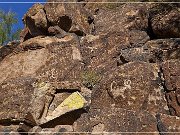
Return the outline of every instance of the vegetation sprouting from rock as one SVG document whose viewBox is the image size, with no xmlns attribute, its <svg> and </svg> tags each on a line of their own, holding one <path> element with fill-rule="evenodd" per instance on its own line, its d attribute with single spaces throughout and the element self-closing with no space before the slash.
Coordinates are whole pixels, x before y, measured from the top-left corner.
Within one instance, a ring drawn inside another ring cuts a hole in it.
<svg viewBox="0 0 180 135">
<path fill-rule="evenodd" d="M 81 75 L 82 82 L 84 86 L 90 89 L 92 89 L 101 79 L 100 75 L 98 74 L 94 71 L 84 71 Z"/>
</svg>

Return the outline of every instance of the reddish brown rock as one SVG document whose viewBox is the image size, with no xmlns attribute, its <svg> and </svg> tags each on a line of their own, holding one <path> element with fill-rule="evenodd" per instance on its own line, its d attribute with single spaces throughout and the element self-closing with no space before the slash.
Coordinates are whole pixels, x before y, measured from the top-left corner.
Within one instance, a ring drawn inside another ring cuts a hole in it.
<svg viewBox="0 0 180 135">
<path fill-rule="evenodd" d="M 40 77 L 41 75 L 41 79 L 45 78 L 49 78 L 49 80 L 54 81 L 59 78 L 59 79 L 63 80 L 69 76 L 69 77 L 74 78 L 73 76 L 77 76 L 79 78 L 78 74 L 82 67 L 81 60 L 81 55 L 79 49 L 79 44 L 77 39 L 72 34 L 61 39 L 54 37 L 37 37 L 33 39 L 28 40 L 19 45 L 19 51 L 18 48 L 16 54 L 12 55 L 8 55 L 5 60 L 0 63 L 1 67 L 0 70 L 3 70 L 3 72 L 0 72 L 0 75 L 3 76 L 0 80 L 0 82 L 1 82 L 6 79 L 15 78 L 20 76 L 23 77 L 31 75 L 35 77 Z M 69 70 L 74 71 L 72 72 L 63 72 Z M 50 64 L 52 67 L 52 69 L 50 69 Z M 45 65 L 48 64 L 48 66 Z M 64 51 L 61 50 L 63 49 Z M 59 65 L 60 67 L 57 66 Z"/>
<path fill-rule="evenodd" d="M 51 25 L 57 25 L 62 29 L 67 32 L 72 32 L 77 34 L 78 35 L 82 36 L 82 35 L 90 33 L 91 29 L 90 30 L 90 25 L 88 22 L 88 18 L 89 14 L 88 13 L 80 4 L 72 3 L 49 3 L 45 4 L 45 9 L 48 21 L 49 21 Z M 51 2 L 53 2 L 52 0 Z"/>
<path fill-rule="evenodd" d="M 66 35 L 67 35 L 65 31 L 63 30 L 58 26 L 50 26 L 48 29 L 49 34 L 52 35 L 56 35 L 57 37 L 57 34 L 59 38 L 59 36 L 64 37 Z"/>
<path fill-rule="evenodd" d="M 46 15 L 44 10 L 44 6 L 40 4 L 36 4 L 32 6 L 24 16 L 23 19 L 24 23 L 26 27 L 25 29 L 29 29 L 28 30 L 29 31 L 24 33 L 25 38 L 26 37 L 28 36 L 28 32 L 29 32 L 29 34 L 33 37 L 41 35 L 47 35 L 48 22 L 46 18 Z M 28 31 L 26 30 L 24 30 L 24 31 Z M 27 36 L 25 36 L 26 34 Z"/>
<path fill-rule="evenodd" d="M 20 43 L 13 43 L 8 45 L 2 46 L 0 48 L 0 62 L 2 60 L 7 56 L 12 53 L 13 53 L 13 52 L 15 49 L 19 44 Z"/>
<path fill-rule="evenodd" d="M 102 34 L 111 32 L 115 32 L 124 31 L 129 29 L 132 30 L 132 29 L 137 30 L 146 30 L 148 27 L 148 18 L 146 8 L 147 8 L 145 4 L 140 4 L 136 5 L 132 4 L 125 4 L 113 10 L 99 10 L 97 16 L 96 15 L 94 19 L 95 23 L 95 30 L 96 34 Z"/>
<path fill-rule="evenodd" d="M 164 76 L 165 85 L 166 91 L 166 96 L 169 108 L 172 115 L 180 116 L 180 105 L 179 107 L 180 99 L 180 84 L 179 86 L 180 82 L 180 74 L 179 76 L 180 71 L 179 68 L 180 64 L 179 60 L 169 60 L 171 61 L 167 61 L 162 64 L 162 68 Z"/>
<path fill-rule="evenodd" d="M 176 60 L 170 60 L 163 63 L 162 66 L 164 77 L 165 81 L 165 85 L 168 91 L 171 91 L 180 90 L 179 81 L 180 81 L 179 78 L 180 80 L 179 75 L 180 72 L 179 67 L 180 63 L 178 59 Z"/>
<path fill-rule="evenodd" d="M 116 32 L 109 32 L 108 34 L 100 35 L 92 36 L 94 35 L 88 35 L 81 40 L 81 49 L 83 60 L 83 61 L 90 70 L 95 70 L 100 73 L 106 72 L 107 71 L 113 67 L 117 67 L 127 62 L 125 61 L 121 61 L 120 54 L 121 54 L 120 51 L 122 49 L 131 48 L 141 46 L 150 39 L 146 32 L 135 30 L 134 31 Z"/>
<path fill-rule="evenodd" d="M 65 92 L 64 89 L 67 89 L 67 94 L 64 99 L 73 92 L 76 91 L 82 92 L 82 96 L 89 96 L 86 90 L 81 89 L 80 75 L 82 66 L 81 61 L 81 55 L 79 50 L 79 46 L 78 39 L 75 35 L 70 34 L 65 37 L 60 39 L 55 37 L 40 37 L 32 38 L 22 43 L 17 47 L 19 51 L 13 54 L 11 53 L 4 58 L 0 63 L 2 72 L 0 72 L 3 77 L 1 78 L 0 83 L 1 83 L 0 88 L 1 93 L 3 93 L 0 98 L 2 106 L 0 106 L 1 111 L 0 114 L 0 121 L 8 120 L 11 125 L 14 121 L 18 122 L 16 123 L 23 122 L 20 124 L 19 131 L 27 131 L 35 125 L 40 124 L 41 120 L 48 115 L 48 110 L 52 103 L 57 103 L 56 107 L 61 103 L 59 102 L 53 101 L 55 96 L 59 92 L 55 89 L 61 89 L 61 93 Z M 63 80 L 67 80 L 69 81 L 59 82 Z M 65 121 L 68 119 L 68 114 L 67 117 Z M 81 112 L 77 115 L 79 115 L 83 112 Z M 32 123 L 33 120 L 36 123 Z M 74 119 L 73 117 L 71 124 Z M 10 64 L 12 66 L 7 66 Z"/>
<path fill-rule="evenodd" d="M 100 83 L 100 86 L 96 88 L 94 94 L 92 97 L 92 106 L 95 107 L 113 107 L 113 106 L 130 110 L 136 111 L 145 110 L 153 114 L 160 112 L 163 113 L 168 114 L 168 106 L 167 108 L 164 92 L 163 93 L 164 90 L 161 84 L 161 79 L 159 75 L 160 71 L 160 70 L 157 64 L 152 64 L 140 62 L 132 62 L 125 64 L 117 68 L 114 68 L 108 71 Z"/>
<path fill-rule="evenodd" d="M 100 109 L 96 108 L 97 109 L 91 109 L 89 114 L 85 114 L 81 116 L 81 118 L 77 120 L 78 121 L 73 124 L 73 127 L 75 131 L 84 132 L 92 132 L 97 134 L 101 134 L 106 132 L 127 132 L 127 133 L 131 132 L 135 132 L 141 134 L 145 134 L 155 132 L 157 135 L 160 131 L 161 132 L 157 126 L 164 126 L 168 132 L 179 132 L 179 125 L 180 123 L 178 117 L 175 117 L 167 115 L 160 114 L 160 124 L 158 123 L 156 117 L 148 113 L 143 111 L 141 112 L 136 112 L 129 110 L 128 110 L 121 108 L 104 108 Z"/>
<path fill-rule="evenodd" d="M 28 39 L 32 38 L 32 36 L 29 32 L 29 29 L 26 27 L 21 31 L 20 36 L 20 41 L 22 42 Z"/>
<path fill-rule="evenodd" d="M 163 39 L 151 40 L 147 42 L 141 47 L 129 48 L 125 49 L 121 49 L 120 58 L 120 63 L 123 63 L 123 60 L 127 62 L 132 61 L 143 61 L 152 63 L 161 62 L 172 59 L 179 59 L 180 57 L 180 46 L 179 44 L 180 40 L 177 38 L 171 39 Z"/>
<path fill-rule="evenodd" d="M 180 18 L 179 13 L 180 15 L 179 7 L 175 6 L 177 5 L 167 4 L 168 3 L 164 4 L 159 4 L 157 7 L 157 4 L 154 8 L 149 11 L 154 13 L 152 13 L 151 23 L 153 32 L 157 38 L 179 38 L 180 36 Z"/>
<path fill-rule="evenodd" d="M 170 13 L 166 13 L 169 18 L 165 18 L 158 12 L 154 17 L 150 18 L 152 8 L 147 4 L 128 4 L 106 3 L 98 4 L 90 3 L 53 3 L 54 0 L 49 0 L 46 5 L 36 4 L 25 14 L 24 19 L 26 26 L 21 35 L 22 39 L 22 43 L 15 47 L 4 47 L 0 48 L 0 92 L 2 93 L 0 97 L 0 130 L 12 128 L 12 131 L 23 131 L 33 131 L 40 134 L 59 132 L 92 132 L 92 134 L 110 132 L 154 132 L 158 134 L 162 132 L 172 132 L 179 131 L 179 118 L 168 114 L 179 116 L 179 103 L 180 105 L 179 92 L 179 42 L 179 38 L 167 39 L 153 39 L 169 37 L 166 32 L 159 33 L 162 29 L 165 30 L 171 26 L 171 30 L 166 30 L 171 33 L 173 37 L 177 37 L 176 24 L 170 21 L 178 22 L 178 15 L 174 8 Z M 72 93 L 76 93 L 75 97 L 64 102 Z M 82 100 L 76 100 L 78 94 L 83 99 L 83 104 L 78 105 Z M 158 23 L 163 25 L 155 25 L 155 21 L 158 17 L 162 19 Z M 78 110 L 72 109 L 77 106 Z M 72 0 L 76 2 L 80 1 Z"/>
<path fill-rule="evenodd" d="M 1 106 L 0 107 L 1 110 L 0 115 L 0 121 L 4 120 L 8 120 L 10 123 L 14 121 L 21 121 L 25 116 L 28 111 L 29 104 L 33 93 L 34 91 L 32 86 L 30 85 L 36 80 L 34 79 L 29 77 L 19 78 L 20 79 L 12 80 L 1 83 L 0 88 L 1 93 L 3 93 L 0 97 Z"/>
</svg>

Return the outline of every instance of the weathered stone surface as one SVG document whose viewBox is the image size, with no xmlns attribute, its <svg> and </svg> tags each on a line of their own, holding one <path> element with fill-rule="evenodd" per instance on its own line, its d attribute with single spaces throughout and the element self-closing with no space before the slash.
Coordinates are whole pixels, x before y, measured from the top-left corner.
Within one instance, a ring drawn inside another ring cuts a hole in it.
<svg viewBox="0 0 180 135">
<path fill-rule="evenodd" d="M 0 131 L 2 135 L 6 134 L 15 135 L 20 135 L 17 131 L 18 127 L 19 126 L 15 124 L 13 125 L 8 125 L 0 126 Z"/>
<path fill-rule="evenodd" d="M 88 18 L 89 14 L 86 11 L 80 4 L 72 3 L 49 3 L 45 4 L 45 9 L 48 21 L 53 25 L 57 25 L 62 29 L 67 32 L 72 32 L 77 34 L 78 35 L 82 35 L 90 33 L 91 29 L 90 30 L 90 25 L 88 22 Z M 51 2 L 53 2 L 52 0 Z"/>
<path fill-rule="evenodd" d="M 29 32 L 29 29 L 27 27 L 23 27 L 25 28 L 20 32 L 20 41 L 23 42 L 27 40 L 28 39 L 32 38 L 32 36 Z"/>
<path fill-rule="evenodd" d="M 56 133 L 61 132 L 59 133 L 63 132 L 61 133 L 68 132 L 73 132 L 73 127 L 70 125 L 58 125 L 54 128 L 54 132 L 58 132 Z"/>
<path fill-rule="evenodd" d="M 179 132 L 179 118 L 171 115 L 180 116 L 179 111 L 179 106 L 180 102 L 179 95 L 180 84 L 179 79 L 179 64 L 180 52 L 178 34 L 179 12 L 176 8 L 165 11 L 165 6 L 153 16 L 154 10 L 152 7 L 157 4 L 141 4 L 103 3 L 95 4 L 88 0 L 83 3 L 52 3 L 60 0 L 48 0 L 48 3 L 44 6 L 40 4 L 36 4 L 25 14 L 24 19 L 26 26 L 21 35 L 22 40 L 18 46 L 10 45 L 0 48 L 0 92 L 2 93 L 0 97 L 0 130 L 8 129 L 8 132 L 20 131 L 25 132 L 35 131 L 35 134 L 59 134 L 71 132 L 92 132 L 92 134 L 107 134 L 104 132 L 154 132 L 154 134 L 162 134 L 162 132 Z M 161 19 L 156 23 L 161 25 L 155 25 L 157 17 Z M 73 0 L 73 2 L 83 2 L 78 0 Z M 162 30 L 167 30 L 163 33 L 162 34 Z M 168 38 L 166 39 L 157 39 L 159 38 Z M 99 0 L 102 1 L 110 1 L 108 0 Z M 167 19 L 162 13 L 168 17 Z"/>
<path fill-rule="evenodd" d="M 26 27 L 28 28 L 29 32 L 31 35 L 33 37 L 41 35 L 47 35 L 46 33 L 48 26 L 48 22 L 46 18 L 46 15 L 44 10 L 44 6 L 41 4 L 34 4 L 28 11 L 24 16 L 23 19 L 24 22 Z"/>
<path fill-rule="evenodd" d="M 15 55 L 8 55 L 0 64 L 0 71 L 1 69 L 0 76 L 1 76 L 0 81 L 1 82 L 7 79 L 15 78 L 20 77 L 25 77 L 34 74 L 36 70 L 42 66 L 47 60 L 49 55 L 48 54 L 48 50 L 44 49 L 40 49 L 42 50 L 27 51 L 23 53 L 19 53 Z"/>
<path fill-rule="evenodd" d="M 35 79 L 28 77 L 23 77 L 25 78 L 12 79 L 12 80 L 1 83 L 0 88 L 1 93 L 2 93 L 0 97 L 0 105 L 1 103 L 0 110 L 1 110 L 0 115 L 0 121 L 3 120 L 7 120 L 11 122 L 11 121 L 16 120 L 14 121 L 19 121 L 24 118 L 26 114 L 28 111 L 28 109 L 32 94 L 33 94 L 33 88 L 31 85 L 35 80 Z"/>
<path fill-rule="evenodd" d="M 25 128 L 26 124 L 25 118 L 29 117 L 26 115 L 29 113 L 32 115 L 31 120 L 35 120 L 35 124 L 39 124 L 42 118 L 47 117 L 49 107 L 55 95 L 55 90 L 59 88 L 64 89 L 71 89 L 73 88 L 77 91 L 81 92 L 81 86 L 82 86 L 78 80 L 80 77 L 81 68 L 77 70 L 76 66 L 81 67 L 81 57 L 80 53 L 78 49 L 79 48 L 78 39 L 73 35 L 68 35 L 65 37 L 60 39 L 55 37 L 38 37 L 30 39 L 20 44 L 15 51 L 17 51 L 16 53 L 7 55 L 0 63 L 1 67 L 0 72 L 2 77 L 0 81 L 1 85 L 0 89 L 2 94 L 1 98 L 2 106 L 1 106 L 0 120 L 5 120 L 7 119 L 11 124 L 13 120 L 23 122 L 23 124 L 25 120 L 25 125 L 22 124 L 23 131 L 27 132 L 29 127 Z M 59 76 L 63 78 L 60 80 L 67 80 L 69 76 L 69 81 L 70 82 L 60 82 Z M 82 95 L 86 97 L 86 90 L 82 90 Z M 76 82 L 69 83 L 74 80 L 78 81 Z M 65 75 L 67 71 L 69 75 Z M 69 64 L 72 62 L 74 65 Z M 60 68 L 64 66 L 64 69 Z M 67 51 L 62 51 L 62 49 Z"/>
<path fill-rule="evenodd" d="M 2 61 L 5 57 L 13 52 L 14 49 L 15 51 L 15 47 L 16 48 L 18 44 L 14 43 L 16 44 L 14 44 L 3 46 L 0 47 L 0 61 Z"/>
<path fill-rule="evenodd" d="M 123 108 L 134 111 L 145 110 L 153 114 L 159 112 L 167 114 L 168 112 L 168 106 L 167 108 L 164 92 L 163 93 L 164 90 L 161 84 L 161 79 L 159 75 L 160 71 L 160 70 L 157 64 L 152 64 L 140 62 L 131 62 L 121 66 L 116 69 L 114 69 L 110 70 L 102 80 L 100 87 L 95 91 L 93 96 L 92 97 L 92 106 L 97 107 L 108 107 L 108 105 Z M 110 97 L 111 103 L 109 104 L 107 100 L 107 96 Z M 107 89 L 107 94 L 106 92 Z"/>
<path fill-rule="evenodd" d="M 170 113 L 173 115 L 180 116 L 180 105 L 179 107 L 180 99 L 180 73 L 179 75 L 180 71 L 180 67 L 179 69 L 180 64 L 179 60 L 169 60 L 171 61 L 167 61 L 162 64 L 162 68 L 164 76 L 165 85 L 166 91 L 166 95 L 168 106 L 170 109 Z"/>
<path fill-rule="evenodd" d="M 81 59 L 81 54 L 80 54 L 78 41 L 71 35 L 69 35 L 61 39 L 54 37 L 37 37 L 26 41 L 19 45 L 19 46 L 14 52 L 18 54 L 12 55 L 8 55 L 5 59 L 5 60 L 0 63 L 0 70 L 4 71 L 0 73 L 1 77 L 0 82 L 1 82 L 6 79 L 15 78 L 20 76 L 23 77 L 31 75 L 35 77 L 41 76 L 41 79 L 45 78 L 45 77 L 50 79 L 48 80 L 54 81 L 59 78 L 65 79 L 68 75 L 63 75 L 68 73 L 63 71 L 65 70 L 64 69 L 73 71 L 74 72 L 69 72 L 68 71 L 69 77 L 73 78 L 73 76 L 77 76 L 81 69 L 82 64 L 80 63 Z M 64 51 L 60 50 L 64 49 Z M 49 66 L 51 65 L 52 67 Z"/>
<path fill-rule="evenodd" d="M 128 29 L 133 30 L 131 29 L 140 30 L 146 30 L 148 26 L 148 20 L 146 8 L 147 8 L 145 4 L 140 4 L 136 5 L 132 4 L 126 4 L 124 5 L 119 7 L 114 10 L 99 10 L 98 14 L 97 15 L 94 19 L 95 23 L 95 33 L 98 34 L 102 34 L 112 32 L 116 32 L 128 30 Z"/>
<path fill-rule="evenodd" d="M 108 34 L 102 35 L 92 36 L 94 35 L 88 35 L 81 40 L 81 49 L 83 60 L 86 65 L 86 67 L 90 68 L 91 70 L 95 70 L 103 74 L 103 72 L 105 72 L 112 68 L 113 67 L 117 67 L 127 62 L 125 61 L 121 61 L 120 58 L 120 50 L 123 49 L 136 47 L 141 46 L 149 40 L 149 37 L 146 32 L 141 31 L 137 30 L 132 30 L 134 31 L 118 32 L 109 32 Z"/>
<path fill-rule="evenodd" d="M 77 91 L 81 91 L 81 90 L 83 86 L 81 82 L 79 81 L 61 81 L 57 82 L 52 82 L 53 86 L 57 87 L 56 88 L 56 91 L 60 93 L 64 92 L 63 91 L 69 92 L 72 91 L 70 92 Z"/>
<path fill-rule="evenodd" d="M 65 37 L 63 36 L 67 35 L 65 31 L 63 30 L 58 26 L 50 26 L 48 29 L 48 33 L 51 35 L 55 35 L 59 37 Z"/>
<path fill-rule="evenodd" d="M 50 105 L 48 110 L 48 114 L 46 115 L 50 115 L 55 109 L 56 108 L 57 108 L 59 104 L 61 104 L 69 95 L 70 97 L 70 93 L 66 92 L 61 92 L 63 93 L 59 93 L 55 94 L 53 101 Z"/>
<path fill-rule="evenodd" d="M 33 128 L 28 131 L 31 132 L 27 134 L 31 135 L 40 135 L 40 133 L 42 130 L 43 129 L 39 126 L 34 126 Z"/>
<path fill-rule="evenodd" d="M 154 7 L 155 11 L 151 10 L 154 12 L 156 12 L 152 15 L 151 22 L 153 32 L 157 38 L 179 38 L 180 36 L 180 15 L 179 17 L 180 12 L 178 7 L 176 7 L 176 5 L 167 4 L 161 5 L 163 4 L 159 4 L 159 6 L 156 6 Z"/>
<path fill-rule="evenodd" d="M 67 80 L 72 81 L 78 80 L 80 77 L 80 73 L 83 67 L 83 63 L 81 63 L 81 55 L 79 49 L 79 45 L 77 41 L 73 39 L 73 40 L 65 42 L 60 43 L 56 42 L 55 44 L 55 42 L 47 46 L 47 47 L 49 51 L 52 55 L 49 58 L 49 60 L 41 69 L 37 70 L 38 77 L 45 80 L 48 78 L 51 82 L 58 80 L 61 81 Z"/>
<path fill-rule="evenodd" d="M 123 61 L 129 62 L 132 61 L 143 61 L 152 63 L 161 62 L 172 59 L 179 59 L 180 57 L 180 40 L 179 38 L 175 38 L 173 39 L 162 39 L 152 40 L 147 42 L 141 47 L 129 48 L 125 49 L 121 49 L 121 53 L 119 57 L 120 57 L 120 62 L 118 63 L 123 63 Z"/>
<path fill-rule="evenodd" d="M 160 134 L 158 133 L 157 124 L 158 124 L 156 119 L 155 116 L 143 111 L 141 112 L 135 112 L 131 110 L 127 110 L 122 108 L 105 108 L 99 109 L 98 108 L 90 110 L 89 114 L 85 114 L 73 124 L 73 127 L 75 131 L 84 132 L 92 132 L 98 134 L 108 132 L 135 132 L 140 134 L 144 133 L 149 134 L 153 132 L 155 132 L 155 134 Z M 162 124 L 166 127 L 168 132 L 178 132 L 179 130 L 179 118 L 161 114 L 161 117 L 160 117 Z M 173 121 L 171 122 L 168 121 Z"/>
<path fill-rule="evenodd" d="M 61 116 L 62 115 L 75 110 L 82 109 L 84 107 L 85 107 L 86 102 L 87 102 L 83 96 L 78 92 L 74 92 L 59 105 L 58 104 L 57 109 L 56 107 L 52 113 L 51 113 L 41 121 L 42 124 L 52 120 L 56 118 Z"/>
<path fill-rule="evenodd" d="M 164 124 L 168 130 L 168 132 L 179 132 L 180 128 L 179 124 L 180 126 L 180 118 L 176 116 L 165 115 L 161 114 L 161 120 Z"/>
</svg>

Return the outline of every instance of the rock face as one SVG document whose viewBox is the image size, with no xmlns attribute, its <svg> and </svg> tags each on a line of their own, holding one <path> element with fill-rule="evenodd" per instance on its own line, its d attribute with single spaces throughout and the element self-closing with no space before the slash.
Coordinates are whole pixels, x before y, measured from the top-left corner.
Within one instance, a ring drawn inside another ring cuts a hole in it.
<svg viewBox="0 0 180 135">
<path fill-rule="evenodd" d="M 153 16 L 151 19 L 152 25 L 152 29 L 154 33 L 157 37 L 158 38 L 178 38 L 180 35 L 179 33 L 180 29 L 180 15 L 179 17 L 180 12 L 178 7 L 174 7 L 174 6 L 170 4 L 167 4 L 163 5 L 159 5 L 155 7 L 154 7 Z M 156 11 L 159 10 L 159 12 Z"/>
<path fill-rule="evenodd" d="M 46 12 L 47 18 L 50 24 L 55 25 L 57 25 L 65 31 L 67 32 L 71 32 L 76 33 L 76 34 L 81 36 L 85 34 L 89 34 L 90 32 L 90 22 L 88 22 L 88 18 L 90 18 L 90 13 L 89 15 L 87 11 L 86 13 L 85 7 L 84 9 L 81 4 L 71 3 L 72 4 L 64 3 L 57 4 L 55 3 L 47 3 L 44 8 Z M 49 0 L 48 2 L 53 2 L 53 0 Z"/>
<path fill-rule="evenodd" d="M 138 133 L 147 132 L 153 132 L 159 134 L 166 134 L 166 132 L 180 132 L 180 101 L 179 97 L 180 91 L 180 78 L 179 61 L 180 57 L 179 10 L 178 4 L 174 4 L 172 9 L 170 4 L 150 4 L 144 3 L 136 4 L 130 3 L 126 4 L 112 3 L 92 3 L 88 1 L 76 1 L 72 4 L 66 3 L 52 3 L 59 1 L 50 0 L 44 5 L 36 4 L 31 7 L 23 17 L 25 27 L 21 34 L 21 43 L 12 43 L 0 48 L 0 90 L 1 94 L 0 99 L 0 132 L 12 133 L 28 132 L 31 134 L 43 134 L 48 133 L 52 134 L 78 132 L 97 134 L 104 134 L 108 132 L 134 132 Z"/>
<path fill-rule="evenodd" d="M 40 4 L 35 4 L 34 6 L 30 8 L 26 14 L 24 15 L 23 20 L 25 24 L 25 25 L 28 29 L 29 32 L 32 37 L 34 37 L 40 35 L 46 35 L 46 33 L 48 26 L 48 22 L 46 18 L 46 15 L 44 10 L 44 6 Z"/>
</svg>

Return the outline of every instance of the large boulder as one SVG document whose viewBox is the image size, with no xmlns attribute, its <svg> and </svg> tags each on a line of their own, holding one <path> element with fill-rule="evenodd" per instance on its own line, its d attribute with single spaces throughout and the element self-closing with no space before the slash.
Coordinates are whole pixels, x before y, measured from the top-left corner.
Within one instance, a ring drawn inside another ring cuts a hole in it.
<svg viewBox="0 0 180 135">
<path fill-rule="evenodd" d="M 149 39 L 149 37 L 146 32 L 137 30 L 131 30 L 133 31 L 115 32 L 110 32 L 106 34 L 102 35 L 88 35 L 82 38 L 81 41 L 81 49 L 83 61 L 86 65 L 86 67 L 90 69 L 91 70 L 93 70 L 103 74 L 103 73 L 107 71 L 113 67 L 117 67 L 127 62 L 125 61 L 121 61 L 120 54 L 122 52 L 119 52 L 123 49 L 131 48 L 141 46 L 146 43 Z"/>
<path fill-rule="evenodd" d="M 94 108 L 101 107 L 113 107 L 122 108 L 130 110 L 137 111 L 143 110 L 148 112 L 152 114 L 160 113 L 168 114 L 168 108 L 166 104 L 164 89 L 161 84 L 160 67 L 156 64 L 152 64 L 141 62 L 130 62 L 128 63 L 123 65 L 117 68 L 114 68 L 110 70 L 106 74 L 102 80 L 101 83 L 100 87 L 97 88 L 94 92 L 92 98 L 92 105 Z"/>
<path fill-rule="evenodd" d="M 148 13 L 146 9 L 148 7 L 144 4 L 124 4 L 126 5 L 122 5 L 114 9 L 107 9 L 99 10 L 97 15 L 94 17 L 95 29 L 95 34 L 102 34 L 112 32 L 116 32 L 130 30 L 142 30 L 146 31 L 148 28 Z M 110 2 L 109 4 L 111 4 Z"/>
<path fill-rule="evenodd" d="M 179 68 L 180 64 L 179 60 L 168 60 L 170 61 L 166 61 L 162 64 L 162 68 L 163 72 L 165 81 L 164 87 L 166 88 L 166 96 L 169 109 L 171 114 L 173 115 L 180 116 L 180 105 L 179 107 L 180 101 L 180 77 L 179 72 L 180 74 L 180 70 Z"/>
<path fill-rule="evenodd" d="M 80 4 L 76 3 L 53 3 L 54 0 L 48 2 L 52 2 L 50 3 L 45 4 L 45 9 L 47 17 L 47 18 L 49 22 L 52 26 L 57 25 L 62 29 L 67 32 L 72 32 L 77 34 L 78 35 L 82 36 L 85 34 L 89 34 L 91 31 L 90 22 L 88 22 L 88 18 L 92 17 L 91 16 Z"/>
<path fill-rule="evenodd" d="M 51 120 L 58 118 L 62 115 L 67 115 L 67 117 L 64 121 L 68 121 L 69 114 L 70 115 L 75 116 L 76 110 L 82 109 L 78 114 L 77 118 L 84 112 L 83 109 L 89 106 L 91 102 L 90 98 L 92 93 L 82 85 L 80 81 L 81 81 L 80 76 L 82 68 L 81 59 L 81 55 L 79 49 L 79 44 L 78 39 L 75 35 L 71 34 L 60 39 L 55 37 L 44 37 L 40 36 L 35 38 L 32 38 L 20 44 L 14 51 L 16 53 L 11 53 L 5 57 L 3 59 L 0 63 L 1 70 L 0 90 L 2 94 L 0 98 L 2 106 L 0 106 L 1 111 L 0 116 L 0 122 L 4 122 L 8 121 L 11 125 L 14 122 L 18 123 L 21 122 L 19 127 L 19 131 L 27 131 L 31 128 L 36 125 L 47 123 Z M 62 103 L 63 105 L 67 103 L 74 106 L 74 102 L 78 96 L 71 96 L 71 100 L 64 100 L 74 93 L 78 93 L 79 97 L 83 99 L 83 105 L 77 106 L 77 108 L 68 109 L 65 111 L 61 108 L 60 110 L 58 106 Z M 63 94 L 61 101 L 54 101 L 59 93 Z M 53 117 L 44 121 L 43 120 L 47 117 Z M 51 103 L 56 105 L 53 109 Z M 72 123 L 74 119 L 70 119 L 71 123 Z M 55 111 L 57 107 L 58 108 L 58 112 Z M 70 113 L 74 111 L 73 115 Z"/>
<path fill-rule="evenodd" d="M 34 4 L 28 11 L 24 16 L 23 18 L 23 22 L 24 22 L 26 28 L 27 26 L 28 30 L 28 31 L 32 37 L 33 37 L 41 35 L 47 35 L 48 22 L 46 18 L 46 14 L 44 10 L 44 6 L 41 4 Z"/>
<path fill-rule="evenodd" d="M 150 20 L 152 27 L 153 32 L 156 38 L 179 38 L 180 36 L 180 15 L 179 7 L 175 6 L 177 5 L 167 4 L 167 3 L 165 4 L 160 4 L 155 6 L 150 10 L 151 14 L 151 20 Z"/>
<path fill-rule="evenodd" d="M 29 76 L 38 77 L 38 75 L 42 79 L 54 80 L 58 79 L 63 80 L 66 78 L 70 77 L 73 79 L 75 76 L 79 78 L 77 74 L 78 74 L 82 67 L 81 60 L 81 55 L 79 50 L 79 46 L 78 39 L 73 35 L 69 35 L 61 39 L 54 37 L 39 37 L 33 38 L 24 42 L 18 46 L 14 52 L 14 54 L 9 55 L 5 57 L 3 61 L 0 64 L 0 70 L 3 70 L 0 74 L 2 77 L 0 81 L 1 82 L 6 79 L 13 78 Z M 64 72 L 65 70 L 66 68 L 66 71 L 70 70 L 71 72 Z"/>
</svg>

